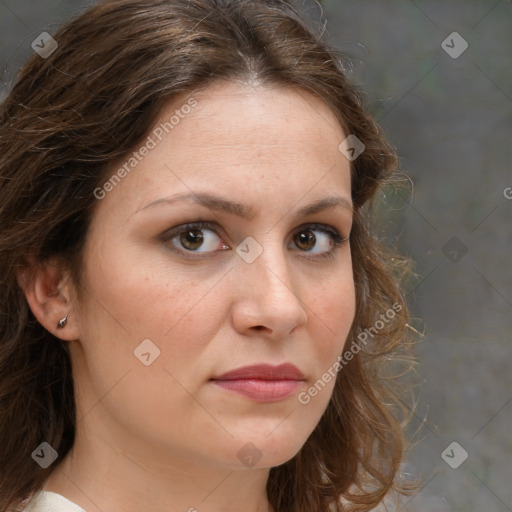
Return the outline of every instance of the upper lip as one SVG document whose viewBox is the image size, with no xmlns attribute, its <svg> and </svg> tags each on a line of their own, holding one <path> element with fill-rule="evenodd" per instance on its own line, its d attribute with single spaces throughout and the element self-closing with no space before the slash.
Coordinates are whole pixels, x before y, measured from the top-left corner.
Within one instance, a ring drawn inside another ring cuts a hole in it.
<svg viewBox="0 0 512 512">
<path fill-rule="evenodd" d="M 219 376 L 211 378 L 213 380 L 226 380 L 249 379 L 272 380 L 304 380 L 305 378 L 301 371 L 295 366 L 289 363 L 287 363 L 276 366 L 268 364 L 261 364 L 242 367 L 229 371 Z"/>
</svg>

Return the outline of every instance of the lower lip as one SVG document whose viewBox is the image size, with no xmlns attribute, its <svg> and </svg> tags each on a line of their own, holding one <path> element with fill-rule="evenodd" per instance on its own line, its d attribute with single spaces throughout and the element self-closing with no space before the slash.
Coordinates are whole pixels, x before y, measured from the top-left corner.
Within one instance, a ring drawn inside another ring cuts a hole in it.
<svg viewBox="0 0 512 512">
<path fill-rule="evenodd" d="M 252 379 L 237 379 L 233 380 L 215 380 L 212 382 L 221 387 L 236 392 L 258 402 L 272 402 L 282 400 L 294 394 L 300 386 L 303 381 L 293 380 L 274 380 Z"/>
</svg>

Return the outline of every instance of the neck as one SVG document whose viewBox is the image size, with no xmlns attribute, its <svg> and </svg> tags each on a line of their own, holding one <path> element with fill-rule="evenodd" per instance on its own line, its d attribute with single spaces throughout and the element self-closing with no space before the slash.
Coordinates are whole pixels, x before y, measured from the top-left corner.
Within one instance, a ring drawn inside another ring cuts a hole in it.
<svg viewBox="0 0 512 512">
<path fill-rule="evenodd" d="M 73 448 L 56 468 L 45 483 L 44 490 L 55 492 L 77 504 L 88 512 L 112 512 L 116 511 L 143 512 L 167 512 L 171 510 L 187 512 L 238 512 L 242 510 L 249 512 L 273 512 L 265 493 L 269 468 L 251 469 L 235 469 L 210 462 L 192 459 L 184 453 L 164 453 L 161 448 L 141 445 L 127 435 L 112 435 L 90 428 L 96 418 L 92 415 L 78 424 Z"/>
</svg>

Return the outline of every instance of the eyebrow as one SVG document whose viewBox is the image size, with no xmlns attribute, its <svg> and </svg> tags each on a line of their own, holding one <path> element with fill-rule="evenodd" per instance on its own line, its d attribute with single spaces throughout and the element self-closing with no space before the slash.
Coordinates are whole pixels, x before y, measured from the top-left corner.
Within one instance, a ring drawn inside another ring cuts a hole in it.
<svg viewBox="0 0 512 512">
<path fill-rule="evenodd" d="M 189 201 L 203 206 L 212 210 L 225 212 L 249 220 L 255 216 L 256 212 L 253 208 L 235 201 L 228 200 L 208 193 L 192 193 L 188 194 L 182 194 L 161 198 L 146 205 L 132 215 L 136 214 L 161 204 L 171 204 L 181 201 Z M 331 208 L 342 207 L 352 210 L 353 208 L 352 202 L 347 198 L 342 196 L 330 196 L 311 203 L 301 208 L 297 213 L 300 216 L 312 215 Z"/>
</svg>

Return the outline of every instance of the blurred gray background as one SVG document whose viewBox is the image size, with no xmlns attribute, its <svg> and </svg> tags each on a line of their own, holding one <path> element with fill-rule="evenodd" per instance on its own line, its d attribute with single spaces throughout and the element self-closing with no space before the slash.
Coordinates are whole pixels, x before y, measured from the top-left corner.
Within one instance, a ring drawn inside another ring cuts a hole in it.
<svg viewBox="0 0 512 512">
<path fill-rule="evenodd" d="M 413 195 L 388 198 L 383 205 L 390 238 L 400 234 L 400 250 L 415 260 L 418 277 L 409 296 L 417 327 L 426 333 L 417 349 L 421 386 L 417 389 L 418 403 L 411 429 L 415 445 L 403 470 L 422 477 L 422 492 L 402 505 L 402 510 L 433 512 L 502 511 L 512 510 L 512 377 L 509 369 L 512 353 L 512 268 L 510 254 L 512 243 L 512 79 L 510 56 L 512 48 L 512 0 L 325 0 L 323 14 L 315 2 L 304 0 L 298 2 L 313 20 L 324 22 L 326 40 L 346 55 L 350 77 L 366 92 L 366 104 L 384 128 L 401 156 L 401 171 L 413 180 Z M 5 96 L 21 63 L 32 53 L 31 43 L 43 30 L 53 34 L 60 25 L 92 2 L 65 0 L 0 0 L 0 99 Z M 421 431 L 413 433 L 423 421 Z"/>
</svg>

